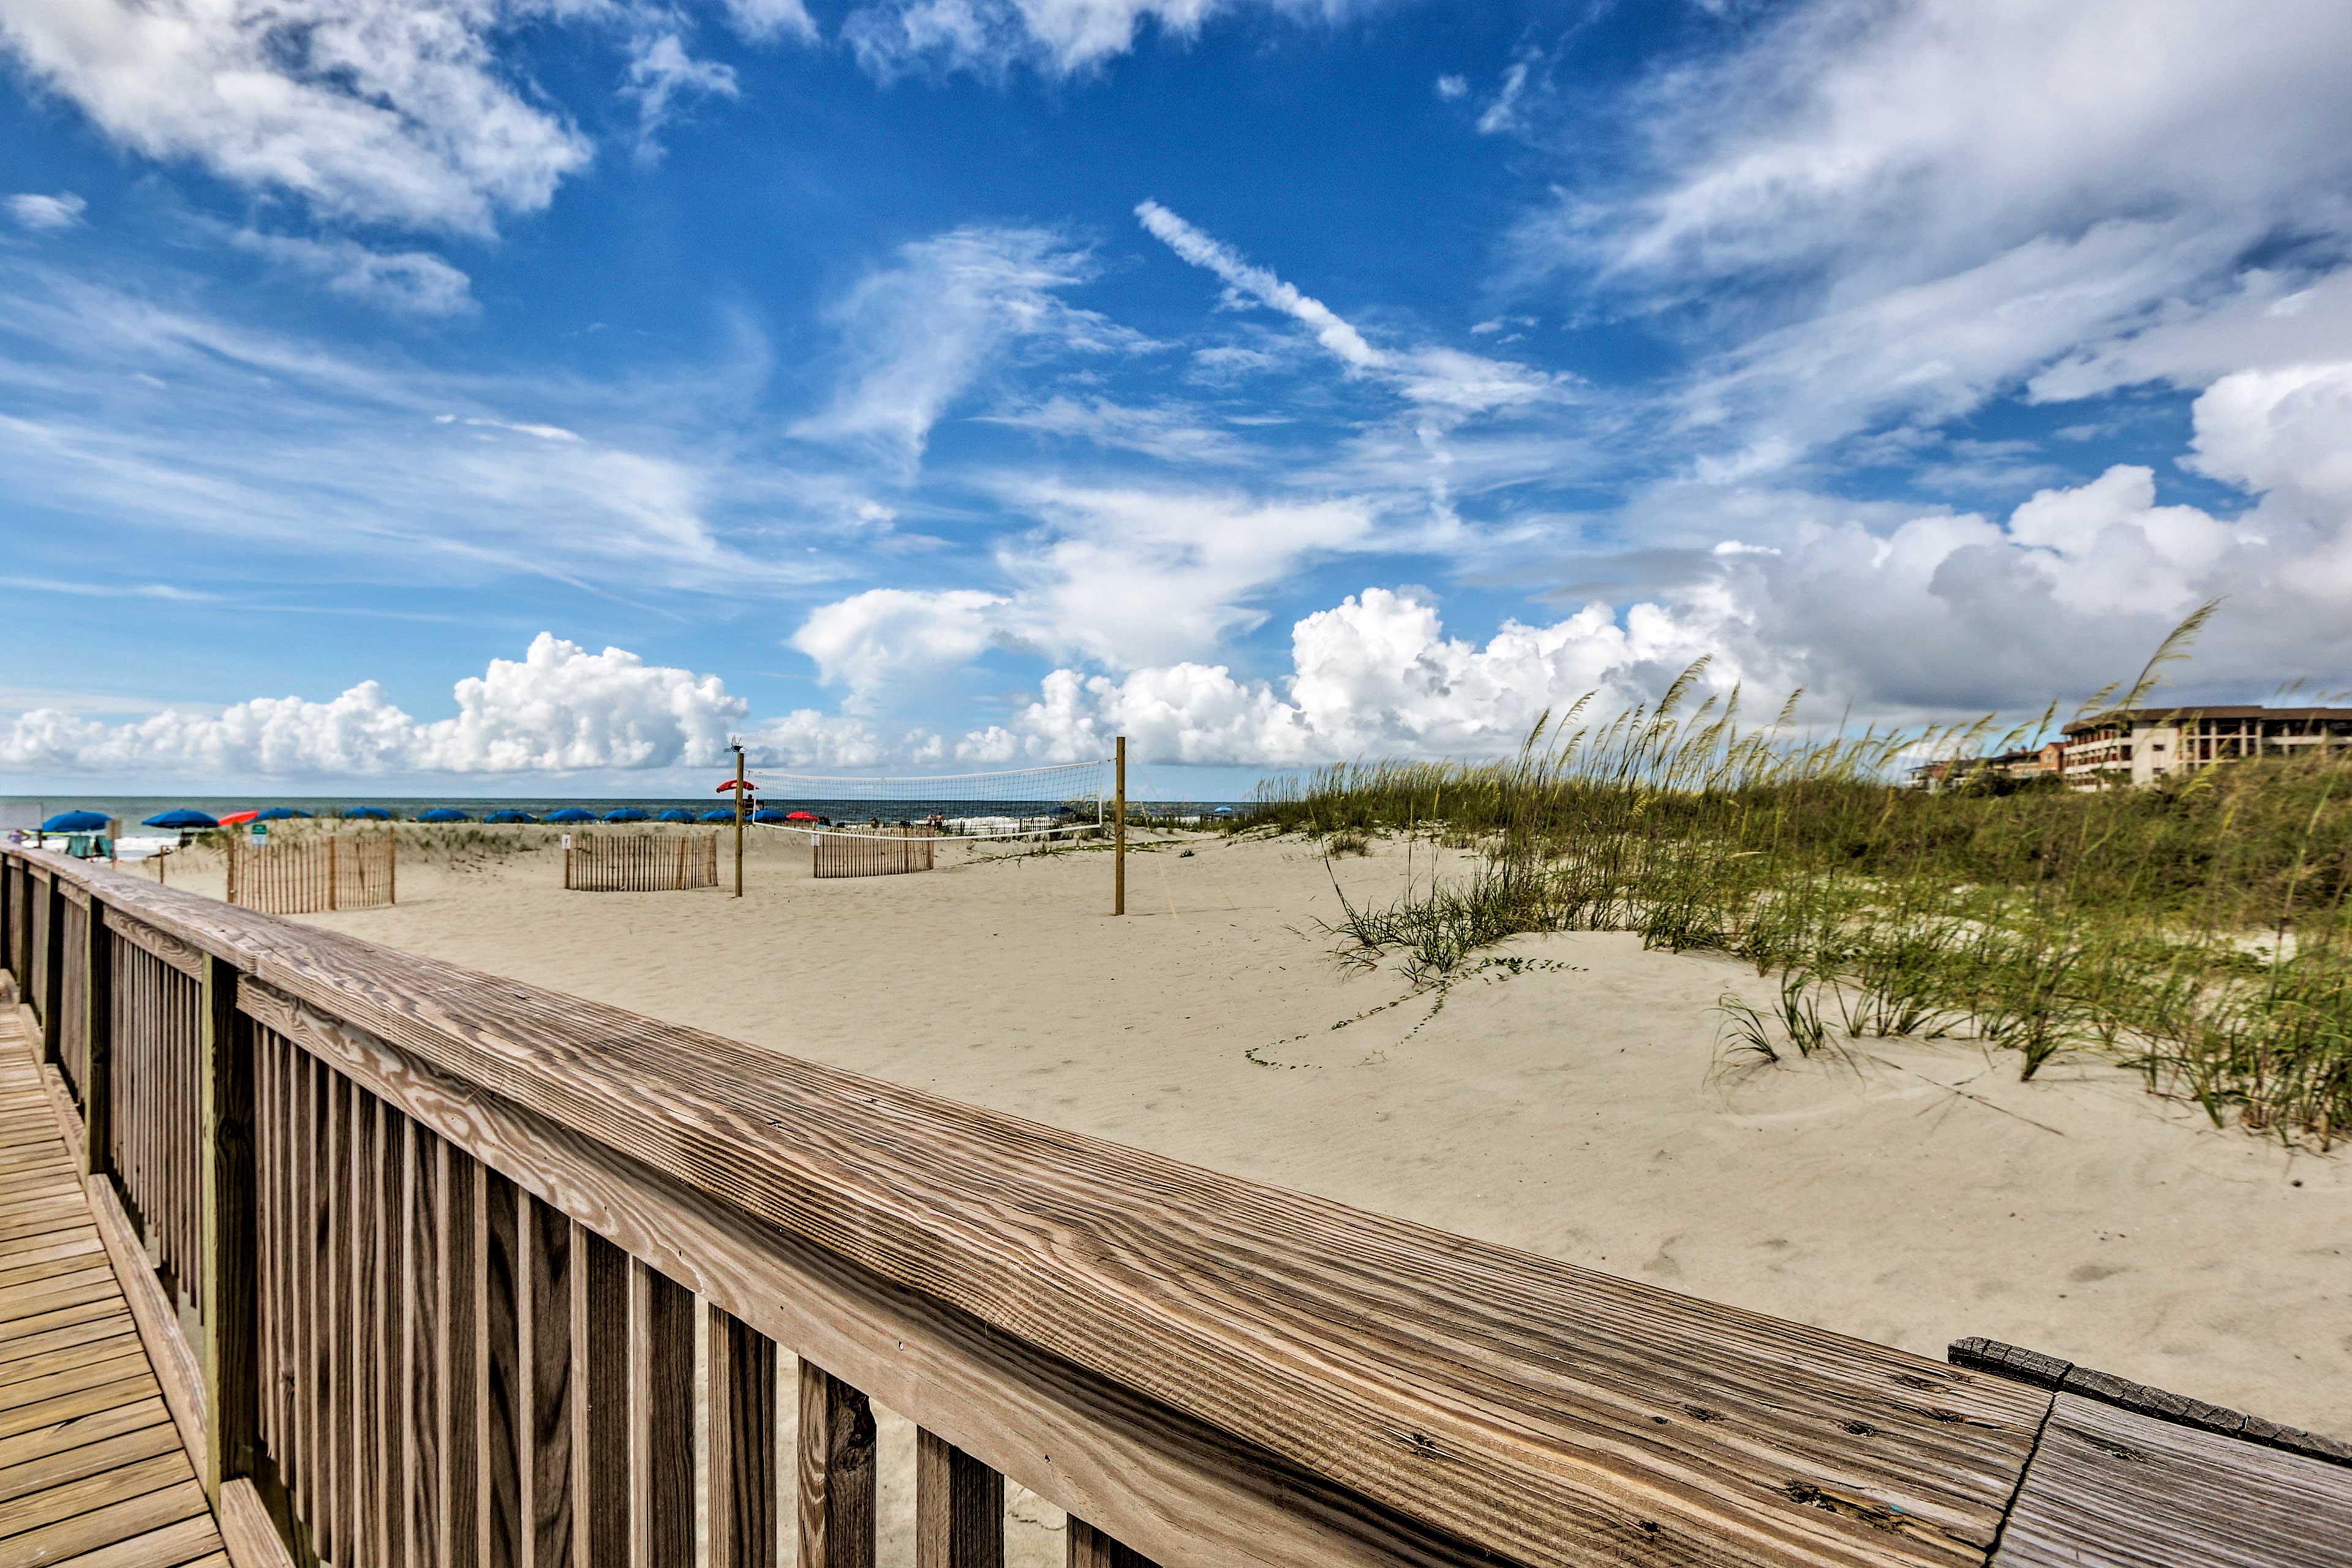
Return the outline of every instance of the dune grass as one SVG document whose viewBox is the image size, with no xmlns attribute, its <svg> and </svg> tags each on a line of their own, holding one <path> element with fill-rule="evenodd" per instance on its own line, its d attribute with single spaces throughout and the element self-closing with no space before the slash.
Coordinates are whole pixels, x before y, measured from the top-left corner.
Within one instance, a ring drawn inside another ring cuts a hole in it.
<svg viewBox="0 0 2352 1568">
<path fill-rule="evenodd" d="M 1475 852 L 1469 872 L 1429 880 L 1383 906 L 1342 902 L 1341 952 L 1362 963 L 1395 954 L 1416 984 L 1441 984 L 1482 948 L 1520 932 L 1635 931 L 1653 947 L 1726 952 L 1782 977 L 1780 1001 L 1761 1012 L 1726 998 L 1729 1047 L 1766 1056 L 1818 1049 L 1833 1035 L 1965 1035 L 2014 1056 L 2029 1079 L 2060 1051 L 2092 1050 L 2137 1067 L 2155 1090 L 2195 1099 L 2210 1117 L 2325 1147 L 2352 1130 L 2352 760 L 2345 752 L 2217 764 L 2149 788 L 2074 792 L 2052 780 L 2018 787 L 1984 774 L 1935 794 L 1906 786 L 1899 764 L 1936 750 L 1975 756 L 2049 722 L 1995 737 L 1991 723 L 1932 732 L 1875 731 L 1806 742 L 1789 733 L 1793 700 L 1770 725 L 1742 727 L 1736 699 L 1689 703 L 1696 666 L 1657 702 L 1597 725 L 1540 722 L 1517 757 L 1499 762 L 1345 763 L 1267 787 L 1234 830 L 1278 828 L 1324 838 L 1406 833 Z M 2099 693 L 2101 708 L 2137 703 L 2200 622 L 2191 622 L 2126 694 Z"/>
</svg>

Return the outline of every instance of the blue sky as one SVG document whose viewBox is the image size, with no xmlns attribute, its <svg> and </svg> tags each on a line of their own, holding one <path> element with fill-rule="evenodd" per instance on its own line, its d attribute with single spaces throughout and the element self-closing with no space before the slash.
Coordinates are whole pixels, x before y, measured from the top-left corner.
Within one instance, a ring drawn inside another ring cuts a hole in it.
<svg viewBox="0 0 2352 1568">
<path fill-rule="evenodd" d="M 1546 707 L 1640 701 L 1698 656 L 1761 717 L 1801 686 L 1810 715 L 1919 722 L 2069 701 L 2121 675 L 2204 598 L 2227 598 L 2183 691 L 2241 700 L 2352 683 L 2351 9 L 2294 0 L 2242 10 L 2173 0 L 1447 5 L 1436 0 L 0 0 L 0 788 L 658 789 L 703 778 L 730 732 L 778 770 L 951 772 L 1100 754 L 1123 731 L 1163 793 L 1227 795 L 1267 770 L 1353 756 L 1503 752 Z"/>
</svg>

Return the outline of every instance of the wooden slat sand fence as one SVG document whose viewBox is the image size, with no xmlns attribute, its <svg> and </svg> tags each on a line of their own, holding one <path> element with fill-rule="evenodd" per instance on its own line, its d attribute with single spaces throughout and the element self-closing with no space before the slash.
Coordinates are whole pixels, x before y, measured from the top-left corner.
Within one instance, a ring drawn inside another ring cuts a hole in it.
<svg viewBox="0 0 2352 1568">
<path fill-rule="evenodd" d="M 999 1568 L 1006 1478 L 1068 1510 L 1067 1563 L 1086 1568 L 1409 1568 L 2040 1563 L 2000 1540 L 2009 1519 L 2069 1510 L 2065 1541 L 2124 1541 L 2112 1563 L 2306 1562 L 2191 1551 L 2208 1520 L 2099 1512 L 2103 1499 L 2160 1510 L 2161 1499 L 2098 1468 L 2167 1449 L 2053 1409 L 2073 1394 L 1945 1363 L 1237 1179 L 46 855 L 5 849 L 89 895 L 94 946 L 85 1138 L 91 1195 L 132 1302 L 160 1293 L 117 1194 L 132 1193 L 150 1233 L 176 1201 L 194 1205 L 194 1347 L 168 1310 L 141 1317 L 167 1397 L 237 1552 L 240 1530 L 340 1565 L 773 1565 L 791 1530 L 802 1568 L 873 1568 L 878 1465 L 871 1400 L 914 1423 L 919 1568 Z M 2352 1468 L 2242 1444 L 2255 1457 L 2200 1490 L 2340 1547 Z M 155 1136 L 194 1157 L 188 1199 L 124 1169 Z M 2050 1461 L 2062 1494 L 2039 1490 L 2044 1429 L 2091 1434 Z M 797 1452 L 778 1451 L 778 1401 L 797 1405 Z"/>
<path fill-rule="evenodd" d="M 576 890 L 676 891 L 718 887 L 718 837 L 708 833 L 605 835 L 569 833 L 563 854 L 564 888 Z"/>
<path fill-rule="evenodd" d="M 819 879 L 890 875 L 934 869 L 937 837 L 929 829 L 921 827 L 900 828 L 875 827 L 835 833 L 822 828 L 812 830 L 814 875 Z"/>
<path fill-rule="evenodd" d="M 238 834 L 228 837 L 226 898 L 231 904 L 276 915 L 386 907 L 396 902 L 396 837 L 389 831 L 288 837 L 257 844 Z"/>
</svg>

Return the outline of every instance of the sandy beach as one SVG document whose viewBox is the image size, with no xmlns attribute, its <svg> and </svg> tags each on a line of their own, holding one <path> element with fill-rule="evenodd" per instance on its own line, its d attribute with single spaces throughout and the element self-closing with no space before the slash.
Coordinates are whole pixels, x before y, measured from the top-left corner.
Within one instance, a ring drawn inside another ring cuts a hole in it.
<svg viewBox="0 0 2352 1568">
<path fill-rule="evenodd" d="M 1845 1058 L 1725 1069 L 1716 1002 L 1727 990 L 1765 1004 L 1774 984 L 1727 960 L 1643 951 L 1634 936 L 1588 934 L 1517 940 L 1435 1007 L 1392 973 L 1346 970 L 1320 923 L 1338 915 L 1333 875 L 1355 900 L 1395 898 L 1408 875 L 1401 842 L 1330 863 L 1302 841 L 1202 837 L 1130 857 L 1128 918 L 1109 919 L 1110 860 L 1098 850 L 991 860 L 957 847 L 929 874 L 819 882 L 799 834 L 754 838 L 746 893 L 566 893 L 553 848 L 453 868 L 404 854 L 396 909 L 309 917 L 361 936 L 1224 1170 L 1711 1299 L 1939 1355 L 1953 1337 L 1985 1334 L 2316 1431 L 2352 1433 L 2352 1159 L 2290 1151 L 2147 1092 L 2137 1076 L 2093 1059 L 2061 1057 L 2032 1083 L 1964 1041 L 1863 1040 Z M 217 893 L 219 870 L 180 857 L 172 881 Z M 1424 881 L 1432 850 L 1411 851 Z"/>
</svg>

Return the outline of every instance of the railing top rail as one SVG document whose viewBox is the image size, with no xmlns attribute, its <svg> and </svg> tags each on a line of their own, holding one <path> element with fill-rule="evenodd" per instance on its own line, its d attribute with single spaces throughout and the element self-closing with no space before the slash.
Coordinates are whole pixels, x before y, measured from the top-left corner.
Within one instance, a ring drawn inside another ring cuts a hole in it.
<svg viewBox="0 0 2352 1568">
<path fill-rule="evenodd" d="M 1896 1351 L 1233 1177 L 588 1002 L 249 911 L 45 853 L 10 849 L 92 889 L 105 902 L 456 1077 L 561 1123 L 748 1215 L 1244 1440 L 1453 1538 L 1523 1563 L 1982 1563 L 2032 1448 L 2047 1394 Z"/>
</svg>

